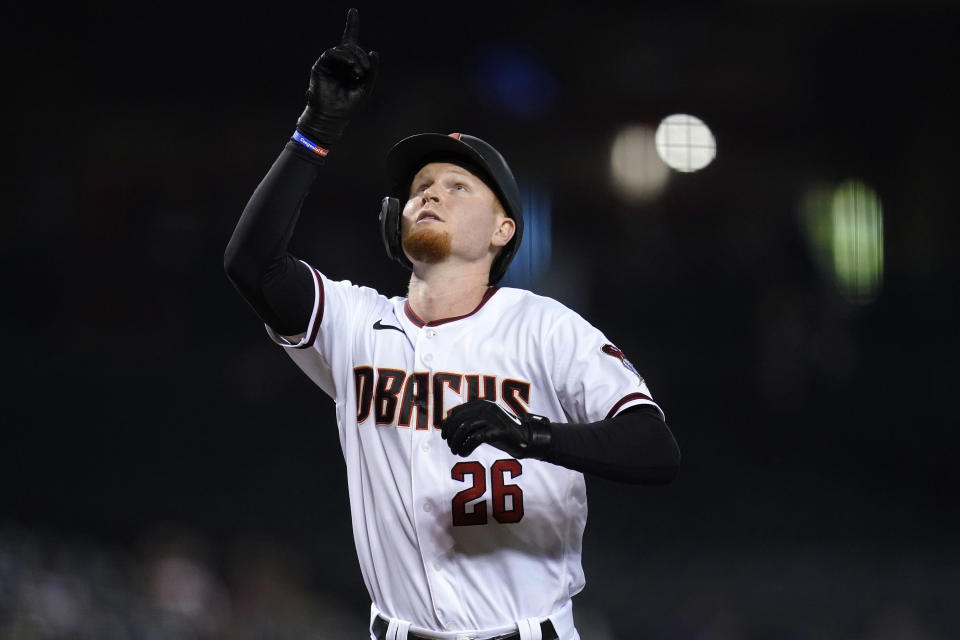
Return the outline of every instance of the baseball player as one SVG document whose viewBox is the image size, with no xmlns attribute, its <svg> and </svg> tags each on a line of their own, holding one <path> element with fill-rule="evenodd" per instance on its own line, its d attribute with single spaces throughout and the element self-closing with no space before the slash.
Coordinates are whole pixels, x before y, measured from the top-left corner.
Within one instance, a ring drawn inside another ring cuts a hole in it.
<svg viewBox="0 0 960 640">
<path fill-rule="evenodd" d="M 346 463 L 353 530 L 363 577 L 371 598 L 370 637 L 377 639 L 577 639 L 571 600 L 584 586 L 580 547 L 587 514 L 584 473 L 632 483 L 663 484 L 675 478 L 680 451 L 643 378 L 611 340 L 566 306 L 528 291 L 497 286 L 523 238 L 523 214 L 518 186 L 506 161 L 490 144 L 472 135 L 428 133 L 401 139 L 386 158 L 392 192 L 382 202 L 380 226 L 387 253 L 411 271 L 407 297 L 387 297 L 370 288 L 328 278 L 316 267 L 290 255 L 287 249 L 303 202 L 358 105 L 372 92 L 379 56 L 358 46 L 358 12 L 351 8 L 340 44 L 326 50 L 312 67 L 306 106 L 291 138 L 249 200 L 225 252 L 226 273 L 266 325 L 266 332 L 335 403 L 341 445 Z"/>
</svg>

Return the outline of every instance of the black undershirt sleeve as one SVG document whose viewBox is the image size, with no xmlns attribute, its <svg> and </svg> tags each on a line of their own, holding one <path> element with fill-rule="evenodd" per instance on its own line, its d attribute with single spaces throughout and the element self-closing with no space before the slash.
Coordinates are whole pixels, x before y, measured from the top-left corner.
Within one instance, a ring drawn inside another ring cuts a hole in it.
<svg viewBox="0 0 960 640">
<path fill-rule="evenodd" d="M 609 419 L 587 424 L 552 423 L 551 428 L 551 441 L 546 460 L 564 467 L 616 481 L 637 484 L 668 484 L 675 478 L 679 469 L 680 453 L 676 440 L 656 408 L 649 405 L 639 405 L 628 409 Z"/>
<path fill-rule="evenodd" d="M 290 140 L 249 200 L 226 248 L 224 256 L 224 268 L 230 280 L 263 321 L 281 335 L 295 335 L 307 329 L 315 298 L 313 278 L 307 267 L 287 251 L 302 205 L 321 169 L 322 159 Z"/>
</svg>

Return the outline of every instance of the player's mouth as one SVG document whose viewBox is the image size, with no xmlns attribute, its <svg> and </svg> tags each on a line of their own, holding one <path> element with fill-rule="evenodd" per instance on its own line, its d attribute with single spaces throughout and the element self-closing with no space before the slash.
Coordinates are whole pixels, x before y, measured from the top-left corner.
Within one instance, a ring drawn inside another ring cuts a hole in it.
<svg viewBox="0 0 960 640">
<path fill-rule="evenodd" d="M 443 221 L 438 215 L 433 212 L 428 210 L 424 210 L 418 215 L 416 219 L 416 223 L 419 223 L 425 220 Z"/>
</svg>

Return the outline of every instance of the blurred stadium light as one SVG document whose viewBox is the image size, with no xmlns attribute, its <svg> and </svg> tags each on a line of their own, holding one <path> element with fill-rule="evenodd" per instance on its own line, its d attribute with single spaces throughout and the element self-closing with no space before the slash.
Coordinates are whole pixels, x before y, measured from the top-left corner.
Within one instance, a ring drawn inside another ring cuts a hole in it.
<svg viewBox="0 0 960 640">
<path fill-rule="evenodd" d="M 685 114 L 673 114 L 663 119 L 656 130 L 656 149 L 663 161 L 670 167 L 681 172 L 691 172 L 703 169 L 716 157 L 716 141 L 709 127 L 697 117 Z"/>
<path fill-rule="evenodd" d="M 610 163 L 612 179 L 619 194 L 625 199 L 632 202 L 641 202 L 652 199 L 661 193 L 668 177 L 669 169 L 661 160 L 657 151 L 654 132 L 650 127 L 639 125 L 627 126 L 617 133 L 610 150 Z"/>
<path fill-rule="evenodd" d="M 861 180 L 850 179 L 837 186 L 816 185 L 807 190 L 801 206 L 802 221 L 813 256 L 821 270 L 834 281 L 840 291 L 849 301 L 867 304 L 877 297 L 883 279 L 883 214 L 881 201 L 875 191 Z"/>
</svg>

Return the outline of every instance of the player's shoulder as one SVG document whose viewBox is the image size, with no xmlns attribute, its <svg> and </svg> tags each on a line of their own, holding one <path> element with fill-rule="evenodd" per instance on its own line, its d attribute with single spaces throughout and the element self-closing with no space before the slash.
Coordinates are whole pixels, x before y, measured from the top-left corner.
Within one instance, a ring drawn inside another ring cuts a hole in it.
<svg viewBox="0 0 960 640">
<path fill-rule="evenodd" d="M 350 291 L 360 295 L 375 297 L 387 298 L 375 288 L 365 285 L 355 283 L 348 279 L 338 279 L 326 273 L 317 271 L 322 278 L 325 288 L 333 288 L 345 291 Z"/>
<path fill-rule="evenodd" d="M 492 300 L 496 301 L 500 313 L 510 312 L 525 318 L 551 322 L 556 322 L 566 319 L 580 319 L 579 314 L 556 299 L 524 289 L 508 287 L 500 287 Z"/>
<path fill-rule="evenodd" d="M 374 310 L 391 306 L 397 301 L 398 297 L 388 297 L 372 287 L 355 283 L 348 279 L 336 279 L 326 274 L 321 273 L 326 300 L 334 298 L 338 299 L 355 307 L 368 307 Z"/>
</svg>

